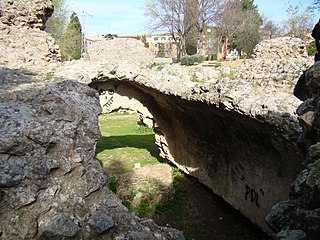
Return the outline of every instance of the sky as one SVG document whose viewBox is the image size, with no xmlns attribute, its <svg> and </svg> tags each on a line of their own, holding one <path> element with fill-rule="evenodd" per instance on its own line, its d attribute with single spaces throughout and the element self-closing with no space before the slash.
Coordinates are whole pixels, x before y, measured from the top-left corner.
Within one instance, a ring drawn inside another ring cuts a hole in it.
<svg viewBox="0 0 320 240">
<path fill-rule="evenodd" d="M 85 33 L 87 36 L 107 34 L 109 33 L 114 34 L 147 34 L 151 32 L 147 28 L 148 17 L 144 16 L 144 11 L 146 3 L 146 0 L 118 0 L 114 1 L 110 0 L 66 0 L 69 9 L 77 13 L 80 19 L 81 23 L 85 28 Z M 286 11 L 288 4 L 297 5 L 301 3 L 303 9 L 313 4 L 313 0 L 255 0 L 254 2 L 258 7 L 260 13 L 279 23 L 286 18 Z M 316 21 L 320 18 L 320 13 L 318 12 L 316 18 L 315 16 Z M 85 17 L 81 15 L 89 15 Z"/>
</svg>

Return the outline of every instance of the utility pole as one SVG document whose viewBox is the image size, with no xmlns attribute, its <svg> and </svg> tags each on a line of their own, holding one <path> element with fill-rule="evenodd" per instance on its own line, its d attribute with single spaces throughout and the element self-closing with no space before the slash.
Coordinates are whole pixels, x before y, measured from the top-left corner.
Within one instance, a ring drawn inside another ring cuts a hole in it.
<svg viewBox="0 0 320 240">
<path fill-rule="evenodd" d="M 86 51 L 85 35 L 86 25 L 86 17 L 93 17 L 93 15 L 91 15 L 88 13 L 84 11 L 82 11 L 77 15 L 81 18 L 82 26 L 82 30 L 83 28 L 82 35 L 81 52 L 81 58 L 83 58 Z"/>
</svg>

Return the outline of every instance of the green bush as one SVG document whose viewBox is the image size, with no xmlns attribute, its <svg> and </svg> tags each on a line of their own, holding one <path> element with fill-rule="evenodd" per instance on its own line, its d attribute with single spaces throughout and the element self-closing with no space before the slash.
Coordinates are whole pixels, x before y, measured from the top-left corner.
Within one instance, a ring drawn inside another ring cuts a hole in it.
<svg viewBox="0 0 320 240">
<path fill-rule="evenodd" d="M 217 54 L 212 54 L 211 60 L 217 60 Z"/>
<path fill-rule="evenodd" d="M 199 54 L 194 54 L 196 55 L 190 55 L 192 56 L 187 55 L 183 57 L 180 59 L 181 65 L 193 65 L 201 63 L 204 61 L 204 56 Z"/>
<path fill-rule="evenodd" d="M 240 59 L 248 59 L 248 56 L 246 54 L 242 54 L 240 57 Z"/>
<path fill-rule="evenodd" d="M 317 51 L 318 50 L 314 47 L 309 47 L 308 51 L 308 55 L 311 56 L 315 56 L 315 55 Z"/>
</svg>

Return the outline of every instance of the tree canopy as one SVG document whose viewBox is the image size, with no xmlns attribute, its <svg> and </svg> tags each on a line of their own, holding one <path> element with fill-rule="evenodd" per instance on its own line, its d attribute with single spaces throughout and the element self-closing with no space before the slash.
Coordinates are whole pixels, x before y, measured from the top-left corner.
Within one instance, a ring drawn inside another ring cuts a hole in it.
<svg viewBox="0 0 320 240">
<path fill-rule="evenodd" d="M 64 59 L 68 59 L 66 60 L 75 59 L 79 59 L 81 56 L 82 35 L 82 30 L 80 22 L 78 17 L 76 13 L 74 12 L 70 15 L 70 20 L 65 32 L 63 36 L 63 40 L 61 42 L 60 46 L 62 53 L 63 60 Z"/>
<path fill-rule="evenodd" d="M 81 27 L 77 14 L 73 12 L 71 15 L 66 5 L 66 0 L 53 0 L 54 10 L 54 14 L 47 20 L 45 31 L 51 34 L 51 35 L 56 41 L 60 48 L 63 61 L 64 60 L 79 59 L 81 56 L 82 32 Z M 68 22 L 69 15 L 70 18 Z"/>
</svg>

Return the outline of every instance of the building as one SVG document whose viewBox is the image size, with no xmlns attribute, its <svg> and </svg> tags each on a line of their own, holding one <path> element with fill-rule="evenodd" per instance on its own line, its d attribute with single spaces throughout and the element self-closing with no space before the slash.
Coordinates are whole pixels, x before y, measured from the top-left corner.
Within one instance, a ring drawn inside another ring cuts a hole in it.
<svg viewBox="0 0 320 240">
<path fill-rule="evenodd" d="M 149 50 L 153 52 L 157 57 L 171 57 L 175 56 L 176 48 L 175 40 L 174 40 L 173 36 L 169 33 L 159 33 L 157 34 L 152 34 L 146 35 L 146 42 L 147 42 L 149 46 L 148 45 Z"/>
</svg>

